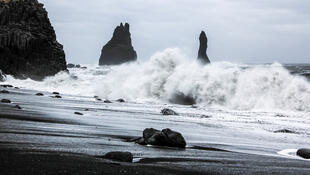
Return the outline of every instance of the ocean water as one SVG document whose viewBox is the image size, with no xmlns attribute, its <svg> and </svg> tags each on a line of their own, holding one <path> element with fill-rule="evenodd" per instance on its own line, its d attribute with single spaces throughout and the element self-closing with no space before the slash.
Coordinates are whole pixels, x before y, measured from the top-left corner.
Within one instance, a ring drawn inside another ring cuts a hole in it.
<svg viewBox="0 0 310 175">
<path fill-rule="evenodd" d="M 141 102 L 170 103 L 187 104 L 187 101 L 194 102 L 198 105 L 202 105 L 215 108 L 237 110 L 290 111 L 297 111 L 310 112 L 310 83 L 306 76 L 310 74 L 310 65 L 282 65 L 278 63 L 259 65 L 253 65 L 237 64 L 226 62 L 215 62 L 207 66 L 203 66 L 191 58 L 186 58 L 178 48 L 171 48 L 155 54 L 148 61 L 141 63 L 134 63 L 111 67 L 101 67 L 94 65 L 86 65 L 87 69 L 70 68 L 70 73 L 61 72 L 55 76 L 46 78 L 43 82 L 38 82 L 31 80 L 17 80 L 12 77 L 8 76 L 6 83 L 13 84 L 14 86 L 43 91 L 59 91 L 66 94 L 85 96 L 99 96 L 104 99 L 115 99 L 122 98 L 128 101 Z"/>
<path fill-rule="evenodd" d="M 278 63 L 257 65 L 240 64 L 225 62 L 217 62 L 204 66 L 192 58 L 187 58 L 178 48 L 170 48 L 161 52 L 155 53 L 148 61 L 109 67 L 93 65 L 86 65 L 87 69 L 74 68 L 69 69 L 70 73 L 62 72 L 41 82 L 30 80 L 18 80 L 8 75 L 4 83 L 30 90 L 48 92 L 59 91 L 65 100 L 60 104 L 69 108 L 93 108 L 98 110 L 80 119 L 88 123 L 96 124 L 105 123 L 112 118 L 116 120 L 107 122 L 111 128 L 118 128 L 113 131 L 125 132 L 119 128 L 126 128 L 127 132 L 135 135 L 146 127 L 154 127 L 159 129 L 168 127 L 182 132 L 190 145 L 209 145 L 233 151 L 271 155 L 282 155 L 296 158 L 296 149 L 310 146 L 310 83 L 309 79 L 310 65 L 293 64 L 289 65 L 282 65 Z M 109 106 L 99 102 L 95 102 L 94 96 L 98 96 L 103 99 L 115 100 L 123 97 L 127 103 L 123 104 L 114 103 Z M 171 108 L 180 114 L 179 116 L 159 117 L 160 110 L 166 107 Z M 276 130 L 287 129 L 295 133 L 274 133 Z M 195 102 L 194 106 L 190 105 L 183 105 Z"/>
</svg>

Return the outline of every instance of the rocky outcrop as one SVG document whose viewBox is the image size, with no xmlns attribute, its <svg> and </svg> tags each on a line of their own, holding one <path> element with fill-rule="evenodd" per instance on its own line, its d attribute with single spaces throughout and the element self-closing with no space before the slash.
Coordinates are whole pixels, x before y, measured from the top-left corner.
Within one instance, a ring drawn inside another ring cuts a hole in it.
<svg viewBox="0 0 310 175">
<path fill-rule="evenodd" d="M 136 140 L 137 143 L 142 145 L 146 145 L 165 146 L 172 147 L 185 148 L 186 146 L 186 142 L 184 138 L 181 133 L 177 132 L 167 128 L 168 129 L 164 129 L 161 131 L 152 128 L 148 128 L 143 131 L 143 137 Z"/>
<path fill-rule="evenodd" d="M 200 42 L 200 44 L 198 54 L 198 61 L 199 59 L 202 63 L 206 64 L 210 63 L 210 61 L 207 55 L 208 41 L 207 37 L 204 31 L 202 31 L 199 38 Z"/>
<path fill-rule="evenodd" d="M 121 22 L 120 26 L 117 26 L 113 34 L 113 36 L 111 40 L 102 48 L 101 55 L 99 62 L 99 65 L 117 65 L 128 62 L 135 61 L 136 61 L 137 57 L 136 51 L 134 49 L 132 45 L 131 39 L 131 35 L 129 29 L 130 28 L 128 23 L 127 22 L 124 26 Z"/>
<path fill-rule="evenodd" d="M 42 4 L 35 0 L 0 0 L 0 69 L 6 74 L 12 75 L 16 78 L 31 78 L 35 80 L 42 80 L 44 77 L 54 75 L 60 71 L 67 70 L 66 67 L 65 54 L 63 48 L 63 46 L 56 41 L 56 34 L 48 18 L 48 15 Z"/>
</svg>

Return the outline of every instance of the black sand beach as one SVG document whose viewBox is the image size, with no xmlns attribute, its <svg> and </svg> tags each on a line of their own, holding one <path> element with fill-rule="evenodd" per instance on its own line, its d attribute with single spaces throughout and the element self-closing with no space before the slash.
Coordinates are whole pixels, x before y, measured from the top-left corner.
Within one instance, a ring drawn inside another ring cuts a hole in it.
<svg viewBox="0 0 310 175">
<path fill-rule="evenodd" d="M 36 91 L 10 88 L 5 88 L 10 94 L 1 94 L 1 99 L 10 99 L 12 104 L 0 103 L 0 174 L 306 174 L 310 173 L 309 161 L 286 158 L 279 156 L 268 156 L 244 153 L 234 150 L 229 146 L 214 145 L 205 143 L 189 143 L 186 149 L 180 149 L 160 147 L 141 146 L 127 140 L 140 136 L 144 128 L 156 126 L 171 126 L 178 125 L 178 121 L 165 121 L 159 118 L 149 118 L 147 111 L 143 113 L 129 108 L 126 104 L 114 103 L 108 105 L 91 99 L 91 97 L 80 97 L 63 95 L 61 99 L 50 98 L 51 94 L 44 92 L 46 96 L 35 96 Z M 103 159 L 97 157 L 111 151 L 130 151 L 134 157 L 134 163 L 122 163 Z M 100 121 L 92 116 L 100 112 Z M 82 112 L 84 116 L 74 115 L 75 111 Z M 120 110 L 111 107 L 110 105 L 119 106 Z M 18 104 L 22 109 L 14 108 Z M 189 126 L 194 124 L 185 124 Z"/>
</svg>

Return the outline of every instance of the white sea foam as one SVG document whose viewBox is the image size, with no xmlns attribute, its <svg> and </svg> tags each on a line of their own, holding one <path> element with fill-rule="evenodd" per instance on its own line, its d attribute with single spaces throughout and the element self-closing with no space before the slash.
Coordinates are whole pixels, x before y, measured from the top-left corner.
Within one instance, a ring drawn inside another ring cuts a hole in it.
<svg viewBox="0 0 310 175">
<path fill-rule="evenodd" d="M 48 77 L 42 82 L 38 82 L 30 80 L 17 80 L 9 76 L 6 83 L 37 90 L 48 91 L 59 91 L 63 93 L 88 96 L 99 95 L 100 97 L 110 99 L 123 98 L 134 101 L 160 101 L 165 102 L 174 101 L 177 96 L 187 97 L 194 100 L 200 104 L 210 106 L 218 106 L 233 109 L 241 110 L 264 109 L 272 110 L 277 109 L 281 110 L 304 111 L 310 112 L 310 83 L 305 79 L 301 77 L 292 75 L 280 64 L 276 63 L 269 65 L 260 65 L 252 66 L 236 64 L 225 62 L 217 62 L 204 66 L 193 60 L 188 58 L 177 48 L 171 48 L 155 54 L 148 61 L 141 63 L 134 63 L 111 67 L 99 67 L 88 65 L 88 69 L 70 69 L 70 74 L 62 72 L 53 77 Z"/>
</svg>

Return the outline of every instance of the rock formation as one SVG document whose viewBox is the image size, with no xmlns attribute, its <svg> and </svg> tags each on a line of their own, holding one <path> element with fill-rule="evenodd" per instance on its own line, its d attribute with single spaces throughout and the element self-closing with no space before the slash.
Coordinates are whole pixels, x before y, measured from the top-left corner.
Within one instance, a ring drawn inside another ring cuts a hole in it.
<svg viewBox="0 0 310 175">
<path fill-rule="evenodd" d="M 206 64 L 210 63 L 210 61 L 207 55 L 208 41 L 207 37 L 204 31 L 202 31 L 199 38 L 200 42 L 200 45 L 198 53 L 198 58 L 202 63 Z"/>
<path fill-rule="evenodd" d="M 120 26 L 117 26 L 113 34 L 113 36 L 111 40 L 102 48 L 101 55 L 99 62 L 99 65 L 117 65 L 128 62 L 132 61 L 136 61 L 137 57 L 136 51 L 134 49 L 132 45 L 131 39 L 131 35 L 129 29 L 129 25 L 127 22 L 124 26 L 121 22 Z"/>
<path fill-rule="evenodd" d="M 136 139 L 136 143 L 143 145 L 165 146 L 171 147 L 184 148 L 186 147 L 186 142 L 184 138 L 181 133 L 174 131 L 168 128 L 161 131 L 157 130 L 153 128 L 146 128 L 143 132 L 143 137 Z"/>
<path fill-rule="evenodd" d="M 48 15 L 42 4 L 35 0 L 0 0 L 0 69 L 6 74 L 10 74 L 17 78 L 31 78 L 35 80 L 42 80 L 44 77 L 54 75 L 60 71 L 67 70 L 66 67 L 65 54 L 63 48 L 63 46 L 56 41 L 56 34 L 48 18 Z"/>
</svg>

